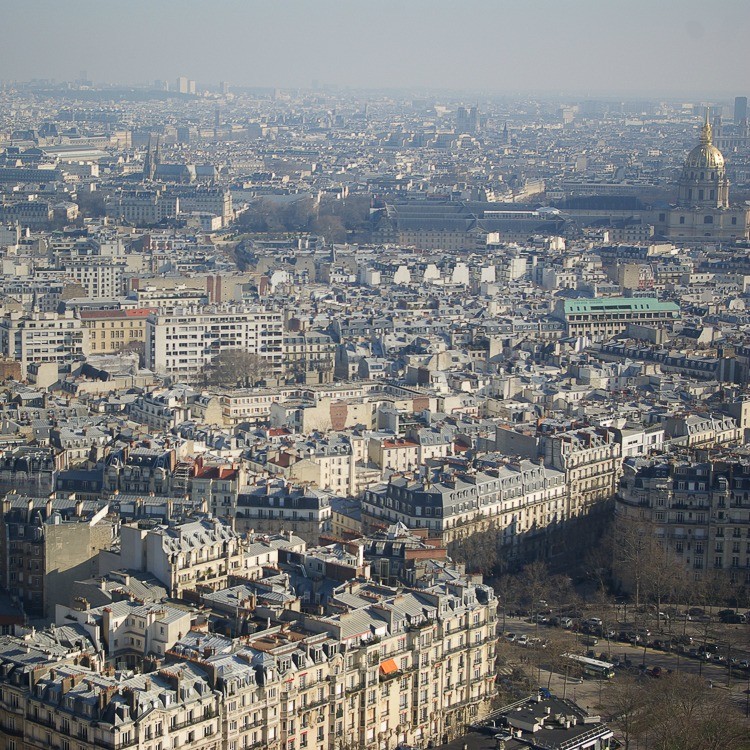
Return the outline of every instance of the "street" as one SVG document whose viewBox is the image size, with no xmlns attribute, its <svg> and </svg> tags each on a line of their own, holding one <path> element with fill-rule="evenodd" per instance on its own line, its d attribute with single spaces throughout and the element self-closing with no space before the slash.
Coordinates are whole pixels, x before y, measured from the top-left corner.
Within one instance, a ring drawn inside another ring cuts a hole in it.
<svg viewBox="0 0 750 750">
<path fill-rule="evenodd" d="M 579 651 L 591 649 L 598 659 L 602 653 L 606 659 L 628 661 L 633 668 L 643 665 L 648 669 L 659 667 L 665 672 L 669 670 L 701 676 L 716 689 L 725 691 L 729 702 L 744 715 L 748 714 L 750 696 L 750 670 L 730 670 L 722 664 L 689 657 L 684 654 L 666 652 L 620 642 L 601 639 L 595 646 L 584 646 L 581 642 L 582 635 L 569 631 L 535 624 L 520 618 L 506 618 L 506 632 L 545 640 L 553 638 L 562 643 L 568 640 L 570 651 Z M 606 682 L 594 679 L 573 680 L 555 672 L 551 673 L 545 669 L 545 649 L 539 650 L 504 641 L 499 647 L 499 651 L 509 664 L 522 664 L 528 669 L 534 668 L 539 686 L 550 688 L 554 694 L 571 698 L 584 708 L 596 711 Z"/>
</svg>

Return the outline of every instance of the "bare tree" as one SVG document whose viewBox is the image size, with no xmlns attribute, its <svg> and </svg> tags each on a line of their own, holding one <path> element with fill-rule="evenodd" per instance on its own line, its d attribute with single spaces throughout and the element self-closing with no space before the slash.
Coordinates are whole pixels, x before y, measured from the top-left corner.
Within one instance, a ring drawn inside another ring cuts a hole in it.
<svg viewBox="0 0 750 750">
<path fill-rule="evenodd" d="M 449 553 L 452 558 L 465 564 L 469 571 L 488 575 L 494 570 L 499 561 L 498 548 L 498 532 L 493 526 L 485 530 L 468 534 L 452 542 L 449 547 Z"/>
<path fill-rule="evenodd" d="M 220 352 L 203 369 L 201 373 L 201 380 L 206 385 L 231 387 L 236 386 L 246 387 L 255 386 L 271 373 L 272 369 L 269 363 L 258 354 L 238 349 L 233 349 Z"/>
<path fill-rule="evenodd" d="M 496 579 L 494 586 L 495 591 L 499 599 L 502 610 L 502 629 L 505 633 L 506 619 L 507 615 L 515 609 L 517 605 L 518 595 L 518 589 L 516 577 L 509 574 L 504 574 Z"/>
<path fill-rule="evenodd" d="M 602 696 L 602 707 L 610 723 L 619 733 L 625 750 L 630 750 L 639 746 L 639 741 L 645 734 L 648 724 L 649 703 L 647 694 L 642 682 L 635 677 L 626 675 L 618 678 L 608 684 Z"/>
<path fill-rule="evenodd" d="M 683 673 L 670 675 L 660 680 L 649 681 L 643 686 L 648 702 L 648 708 L 645 715 L 648 720 L 644 735 L 644 746 L 656 750 L 669 750 L 676 748 L 687 750 L 718 750 L 729 747 L 746 749 L 750 747 L 750 734 L 740 715 L 729 708 L 725 696 L 721 696 L 718 691 L 710 688 L 706 681 L 696 676 Z"/>
</svg>

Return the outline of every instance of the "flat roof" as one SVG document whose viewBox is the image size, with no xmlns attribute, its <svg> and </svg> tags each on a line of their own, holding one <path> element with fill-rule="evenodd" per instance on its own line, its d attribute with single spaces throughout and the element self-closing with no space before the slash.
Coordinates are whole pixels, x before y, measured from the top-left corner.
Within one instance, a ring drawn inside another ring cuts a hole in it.
<svg viewBox="0 0 750 750">
<path fill-rule="evenodd" d="M 646 311 L 679 313 L 679 304 L 652 298 L 609 297 L 611 298 L 583 299 L 568 299 L 564 301 L 564 310 L 566 314 L 576 313 L 628 311 Z"/>
</svg>

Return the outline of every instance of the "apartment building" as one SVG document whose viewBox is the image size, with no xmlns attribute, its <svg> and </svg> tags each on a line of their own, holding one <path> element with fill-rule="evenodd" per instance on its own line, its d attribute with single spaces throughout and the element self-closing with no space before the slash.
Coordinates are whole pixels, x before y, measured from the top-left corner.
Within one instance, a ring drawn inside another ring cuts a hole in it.
<svg viewBox="0 0 750 750">
<path fill-rule="evenodd" d="M 552 315 L 565 323 L 568 336 L 585 336 L 594 340 L 607 340 L 625 331 L 632 324 L 654 327 L 668 325 L 679 317 L 680 308 L 676 303 L 647 298 L 610 297 L 593 299 L 571 299 L 559 300 Z"/>
<path fill-rule="evenodd" d="M 91 355 L 110 354 L 138 344 L 145 347 L 146 319 L 155 309 L 126 309 L 124 310 L 82 310 L 79 315 L 85 335 L 84 343 L 86 354 Z"/>
<path fill-rule="evenodd" d="M 213 306 L 202 308 L 180 308 L 170 313 L 149 315 L 146 324 L 146 367 L 160 373 L 179 378 L 196 378 L 207 364 L 218 354 L 225 351 L 238 350 L 257 354 L 271 366 L 274 372 L 280 372 L 283 362 L 283 323 L 281 313 L 254 307 Z"/>
<path fill-rule="evenodd" d="M 510 554 L 520 553 L 521 541 L 533 531 L 540 531 L 566 519 L 568 500 L 564 473 L 556 469 L 528 461 L 520 461 L 481 471 L 451 471 L 433 472 L 429 479 L 394 476 L 386 483 L 366 489 L 362 503 L 362 517 L 365 530 L 376 531 L 398 522 L 411 529 L 426 529 L 429 536 L 438 539 L 447 544 L 477 531 L 494 528 L 502 532 L 502 539 Z"/>
<path fill-rule="evenodd" d="M 380 469 L 384 476 L 394 472 L 402 472 L 414 470 L 419 466 L 420 445 L 415 441 L 400 437 L 390 435 L 386 436 L 380 435 L 373 435 L 368 442 L 368 456 L 370 461 Z"/>
<path fill-rule="evenodd" d="M 598 508 L 606 507 L 614 498 L 621 469 L 622 446 L 617 439 L 617 434 L 612 430 L 599 427 L 586 427 L 555 434 L 546 438 L 544 442 L 544 462 L 565 473 L 565 482 L 568 488 L 568 502 L 567 517 L 583 516 Z"/>
<path fill-rule="evenodd" d="M 222 226 L 227 226 L 234 220 L 234 215 L 231 192 L 225 188 L 197 186 L 171 186 L 166 193 L 171 197 L 179 199 L 180 212 L 185 213 L 203 213 L 220 217 Z"/>
<path fill-rule="evenodd" d="M 180 210 L 180 201 L 178 197 L 165 194 L 157 190 L 136 190 L 132 191 L 118 191 L 105 200 L 106 216 L 138 226 L 157 224 L 164 219 L 176 217 Z"/>
<path fill-rule="evenodd" d="M 657 544 L 665 564 L 681 567 L 687 578 L 699 578 L 711 571 L 725 573 L 734 584 L 750 584 L 750 465 L 745 458 L 729 454 L 712 461 L 696 461 L 687 456 L 626 460 L 616 499 L 616 522 L 622 534 L 615 534 L 615 545 L 622 545 L 628 531 L 644 535 L 643 548 Z M 615 549 L 615 575 L 625 590 L 632 590 L 635 584 L 635 564 Z"/>
<path fill-rule="evenodd" d="M 9 311 L 0 321 L 0 350 L 4 357 L 14 359 L 21 363 L 22 376 L 26 377 L 28 365 L 33 362 L 68 362 L 82 359 L 84 354 L 84 332 L 79 319 L 70 311 L 61 314 L 52 313 Z"/>
<path fill-rule="evenodd" d="M 305 439 L 294 436 L 288 436 L 278 445 L 269 445 L 264 449 L 252 451 L 252 455 L 248 457 L 249 468 L 259 473 L 267 473 L 283 477 L 290 481 L 308 484 L 340 496 L 352 496 L 357 494 L 356 464 L 357 460 L 355 448 L 357 440 L 348 434 L 331 432 L 323 436 L 315 436 Z"/>
<path fill-rule="evenodd" d="M 335 356 L 337 346 L 329 335 L 319 331 L 307 331 L 299 333 L 286 334 L 283 340 L 285 368 L 288 377 L 293 377 L 296 381 L 308 384 L 324 384 L 333 382 Z"/>
<path fill-rule="evenodd" d="M 112 602 L 98 607 L 87 608 L 88 601 L 74 600 L 72 607 L 57 605 L 55 619 L 58 626 L 68 625 L 74 622 L 80 624 L 91 636 L 94 643 L 101 643 L 106 651 L 108 662 L 119 668 L 131 668 L 142 667 L 144 656 L 149 655 L 162 658 L 180 638 L 190 630 L 195 615 L 190 609 L 162 603 L 143 603 L 132 599 Z"/>
<path fill-rule="evenodd" d="M 121 526 L 121 554 L 113 556 L 111 568 L 147 571 L 166 586 L 171 596 L 178 598 L 187 590 L 194 590 L 198 584 L 211 590 L 226 586 L 229 575 L 241 575 L 251 568 L 251 559 L 245 553 L 246 544 L 229 526 L 217 519 L 200 519 L 180 524 L 164 525 L 147 522 L 125 524 Z"/>
<path fill-rule="evenodd" d="M 59 265 L 61 276 L 82 286 L 86 297 L 93 299 L 111 299 L 122 295 L 126 292 L 125 263 L 116 261 L 109 257 L 83 257 L 67 259 Z"/>
<path fill-rule="evenodd" d="M 214 464 L 205 465 L 200 458 L 191 481 L 191 496 L 195 504 L 205 503 L 211 514 L 220 518 L 230 518 L 232 508 L 236 507 L 237 497 L 241 488 L 246 484 L 246 473 L 243 466 Z"/>
<path fill-rule="evenodd" d="M 284 402 L 295 389 L 276 388 L 272 389 L 252 388 L 254 389 L 234 389 L 220 396 L 224 425 L 233 426 L 245 422 L 252 424 L 263 424 L 268 423 L 271 413 L 271 404 Z"/>
<path fill-rule="evenodd" d="M 238 494 L 235 507 L 231 508 L 229 513 L 235 529 L 239 532 L 254 530 L 258 533 L 275 534 L 282 532 L 292 533 L 312 545 L 318 545 L 320 536 L 330 532 L 332 512 L 329 493 L 299 485 L 293 485 L 284 480 L 268 478 L 258 480 L 256 484 L 241 488 Z"/>
<path fill-rule="evenodd" d="M 211 302 L 208 292 L 204 289 L 181 286 L 174 288 L 162 288 L 151 286 L 135 289 L 129 293 L 128 300 L 134 300 L 140 308 L 146 307 L 163 312 L 171 311 L 176 308 L 195 307 L 205 305 Z"/>
<path fill-rule="evenodd" d="M 14 661 L 7 646 L 0 656 L 16 679 L 3 678 L 2 719 L 13 727 L 5 748 L 80 748 L 84 750 L 112 750 L 134 746 L 161 748 L 187 746 L 201 750 L 221 750 L 223 738 L 220 723 L 220 696 L 211 687 L 204 674 L 185 664 L 174 665 L 146 675 L 134 675 L 130 672 L 118 672 L 110 676 L 82 664 L 43 662 L 33 670 L 21 660 Z M 17 710 L 22 705 L 24 714 Z"/>
<path fill-rule="evenodd" d="M 396 590 L 368 583 L 344 583 L 333 593 L 338 609 L 347 600 L 345 611 L 269 628 L 239 642 L 198 632 L 185 633 L 166 653 L 166 661 L 148 675 L 108 671 L 92 648 L 68 645 L 40 634 L 34 642 L 11 636 L 0 636 L 0 724 L 5 748 L 79 748 L 89 750 L 131 747 L 172 748 L 186 745 L 201 750 L 241 750 L 248 748 L 331 750 L 348 746 L 376 750 L 404 745 L 438 744 L 463 734 L 466 724 L 485 715 L 494 694 L 497 602 L 491 588 L 459 579 L 422 590 Z M 120 629 L 132 639 L 148 637 L 147 619 L 157 626 L 166 620 L 155 607 L 123 602 L 116 604 L 118 628 L 108 627 L 109 637 L 115 639 Z M 129 620 L 143 618 L 143 627 L 130 625 Z M 155 639 L 154 645 L 166 645 L 171 639 Z"/>
<path fill-rule="evenodd" d="M 107 455 L 104 468 L 103 487 L 106 492 L 139 495 L 166 495 L 170 492 L 173 474 L 176 464 L 175 451 L 168 449 L 146 446 L 116 450 Z"/>
<path fill-rule="evenodd" d="M 30 617 L 53 617 L 56 604 L 67 604 L 76 580 L 96 574 L 96 557 L 99 550 L 108 549 L 113 541 L 114 530 L 112 524 L 104 520 L 109 507 L 98 510 L 90 504 L 66 499 L 28 498 L 7 495 L 3 502 L 0 518 L 0 580 L 5 591 L 18 602 Z"/>
<path fill-rule="evenodd" d="M 177 426 L 190 418 L 190 408 L 189 399 L 193 392 L 183 386 L 177 386 L 173 388 L 153 391 L 141 394 L 130 404 L 128 410 L 132 419 L 151 428 L 155 431 L 167 431 Z"/>
<path fill-rule="evenodd" d="M 53 209 L 48 201 L 35 199 L 30 199 L 25 201 L 1 202 L 0 207 L 0 223 L 17 223 L 22 227 L 27 227 L 33 229 L 39 229 L 48 226 L 53 217 Z M 46 170 L 41 174 L 47 174 Z"/>
</svg>

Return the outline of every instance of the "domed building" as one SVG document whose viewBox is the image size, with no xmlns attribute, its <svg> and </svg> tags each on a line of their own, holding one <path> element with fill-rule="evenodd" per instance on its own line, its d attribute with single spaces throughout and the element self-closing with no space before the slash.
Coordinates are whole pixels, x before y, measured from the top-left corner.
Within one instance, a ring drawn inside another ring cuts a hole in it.
<svg viewBox="0 0 750 750">
<path fill-rule="evenodd" d="M 661 214 L 659 218 L 666 221 L 666 226 L 657 228 L 672 241 L 689 243 L 709 243 L 748 238 L 750 227 L 750 209 L 746 206 L 732 208 L 729 203 L 729 186 L 723 154 L 713 143 L 711 125 L 707 109 L 705 119 L 701 131 L 699 144 L 691 150 L 685 161 L 678 184 L 677 203 L 666 214 Z"/>
</svg>

